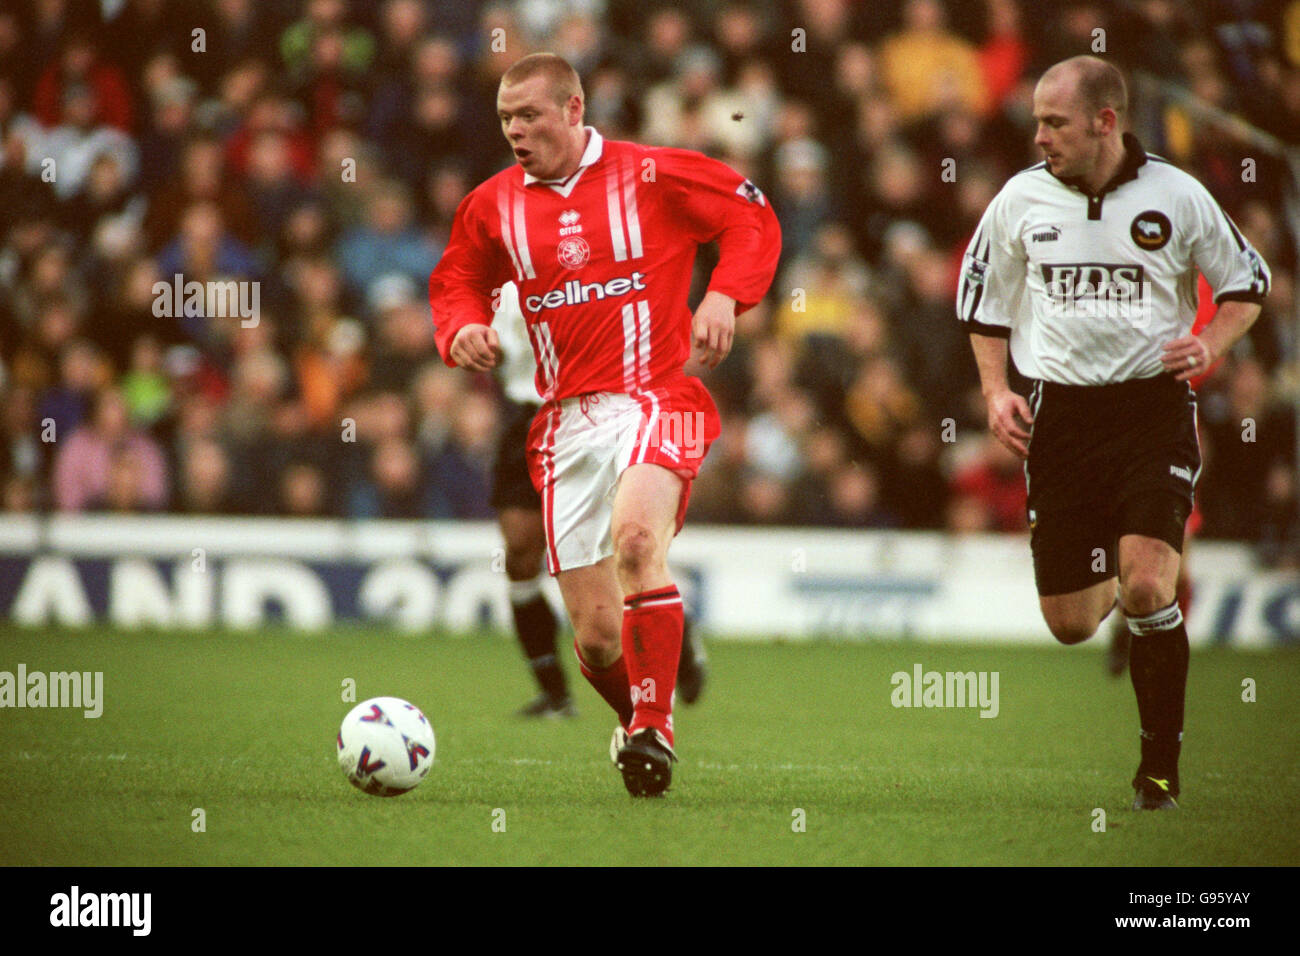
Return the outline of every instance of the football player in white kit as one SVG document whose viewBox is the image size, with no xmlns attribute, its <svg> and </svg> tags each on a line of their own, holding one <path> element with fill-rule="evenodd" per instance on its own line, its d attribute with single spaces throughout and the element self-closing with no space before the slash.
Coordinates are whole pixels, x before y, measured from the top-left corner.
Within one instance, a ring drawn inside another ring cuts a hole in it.
<svg viewBox="0 0 1300 956">
<path fill-rule="evenodd" d="M 1186 628 L 1174 596 L 1185 528 L 1200 467 L 1195 397 L 1186 383 L 1226 353 L 1256 320 L 1270 280 L 1267 266 L 1200 182 L 1150 153 L 1123 127 L 1128 101 L 1123 77 L 1112 64 L 1084 55 L 1058 63 L 1042 76 L 1034 93 L 1035 141 L 1046 161 L 1015 175 L 991 202 L 966 253 L 957 302 L 958 317 L 968 326 L 994 435 L 1025 460 L 1031 545 L 1041 610 L 1052 635 L 1066 645 L 1085 641 L 1115 606 L 1126 616 L 1131 634 L 1130 669 L 1140 717 L 1141 760 L 1134 779 L 1135 809 L 1175 809 L 1189 651 Z M 1217 314 L 1199 334 L 1193 334 L 1198 269 L 1216 290 Z M 1008 341 L 1016 366 L 1035 383 L 1029 402 L 1007 386 Z"/>
</svg>

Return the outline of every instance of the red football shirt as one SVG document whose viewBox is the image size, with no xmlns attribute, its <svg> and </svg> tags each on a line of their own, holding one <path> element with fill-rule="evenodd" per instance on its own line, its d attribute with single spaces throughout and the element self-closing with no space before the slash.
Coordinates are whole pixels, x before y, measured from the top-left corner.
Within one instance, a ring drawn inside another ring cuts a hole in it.
<svg viewBox="0 0 1300 956">
<path fill-rule="evenodd" d="M 562 182 L 538 182 L 515 164 L 475 188 L 458 207 L 448 247 L 430 278 L 430 298 L 438 348 L 450 366 L 450 345 L 463 325 L 492 322 L 494 294 L 506 282 L 514 279 L 537 363 L 537 390 L 544 399 L 560 399 L 595 391 L 632 393 L 679 372 L 690 354 L 691 313 L 686 302 L 697 245 L 718 239 L 721 256 L 708 287 L 735 299 L 740 313 L 759 302 L 772 281 L 780 251 L 780 226 L 765 196 L 751 183 L 725 164 L 691 151 L 605 140 L 591 128 L 579 171 Z"/>
</svg>

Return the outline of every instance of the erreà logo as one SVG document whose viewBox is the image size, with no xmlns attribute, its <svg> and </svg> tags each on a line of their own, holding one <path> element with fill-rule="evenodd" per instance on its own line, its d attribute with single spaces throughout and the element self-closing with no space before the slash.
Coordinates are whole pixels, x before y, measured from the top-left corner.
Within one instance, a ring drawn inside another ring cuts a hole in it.
<svg viewBox="0 0 1300 956">
<path fill-rule="evenodd" d="M 583 231 L 582 227 L 579 223 L 580 214 L 575 210 L 567 210 L 559 215 L 559 236 L 564 237 L 570 235 L 581 233 Z"/>
</svg>

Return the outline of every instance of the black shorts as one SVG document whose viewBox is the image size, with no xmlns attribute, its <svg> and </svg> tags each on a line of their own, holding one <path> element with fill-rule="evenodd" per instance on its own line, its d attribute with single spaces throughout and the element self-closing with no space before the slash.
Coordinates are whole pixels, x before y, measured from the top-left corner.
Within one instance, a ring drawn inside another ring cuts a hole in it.
<svg viewBox="0 0 1300 956">
<path fill-rule="evenodd" d="M 1074 386 L 1037 382 L 1029 401 L 1035 416 L 1026 467 L 1028 515 L 1037 590 L 1043 596 L 1073 593 L 1117 575 L 1117 541 L 1125 533 L 1162 539 L 1180 553 L 1201 462 L 1196 429 L 1196 399 L 1189 386 L 1166 373 L 1154 377 L 1101 386 Z"/>
<path fill-rule="evenodd" d="M 491 506 L 499 512 L 507 508 L 519 508 L 540 511 L 541 500 L 532 483 L 527 462 L 527 443 L 529 427 L 540 406 L 506 401 L 502 427 L 498 441 L 492 475 Z"/>
</svg>

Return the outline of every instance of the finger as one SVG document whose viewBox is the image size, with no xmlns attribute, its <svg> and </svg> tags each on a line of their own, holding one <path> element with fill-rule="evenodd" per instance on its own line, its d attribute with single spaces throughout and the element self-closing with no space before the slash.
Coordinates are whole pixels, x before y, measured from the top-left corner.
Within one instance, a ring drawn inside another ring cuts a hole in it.
<svg viewBox="0 0 1300 956">
<path fill-rule="evenodd" d="M 723 346 L 721 330 L 715 328 L 710 337 L 710 346 L 713 358 L 713 367 L 716 367 L 721 361 L 725 354 Z"/>
<path fill-rule="evenodd" d="M 1017 416 L 1028 425 L 1032 425 L 1034 421 L 1034 417 L 1031 409 L 1027 402 L 1022 399 L 1018 399 L 1014 405 L 1014 409 Z"/>
<path fill-rule="evenodd" d="M 1027 457 L 1027 448 L 1025 444 L 1005 434 L 999 434 L 999 440 L 1004 446 L 1022 459 Z"/>
<path fill-rule="evenodd" d="M 707 327 L 707 336 L 708 346 L 711 351 L 716 353 L 720 347 L 720 328 L 714 323 L 709 323 Z"/>
</svg>

